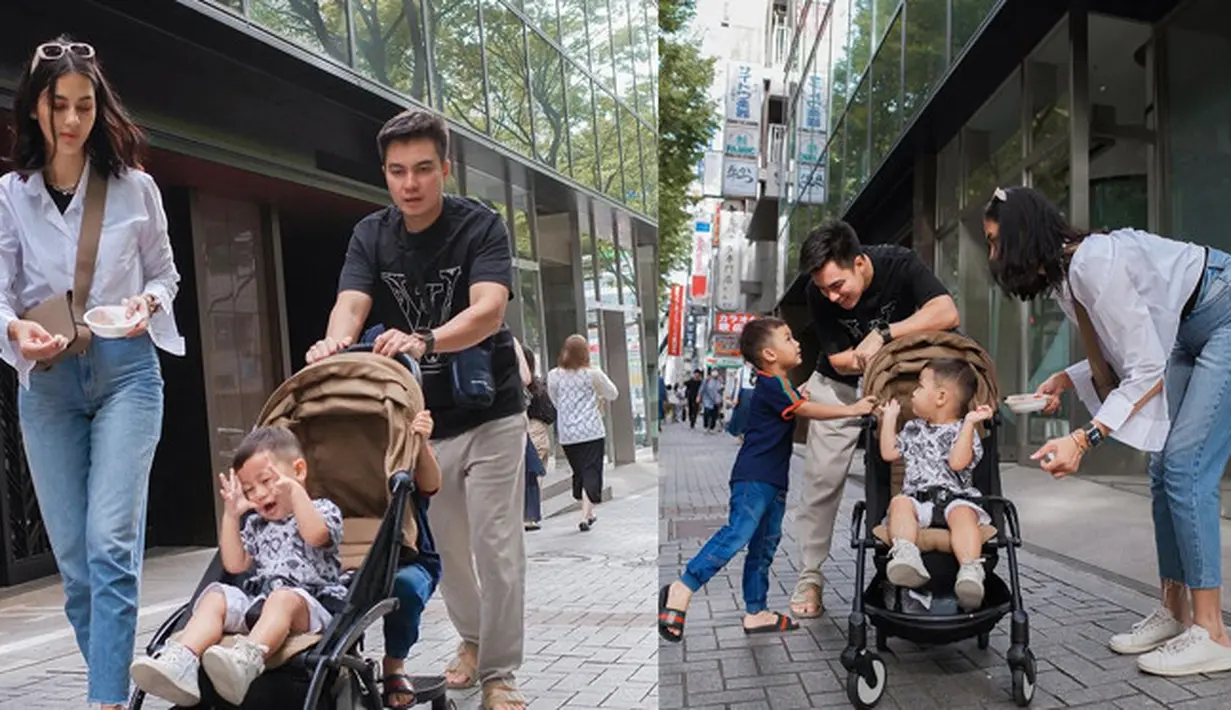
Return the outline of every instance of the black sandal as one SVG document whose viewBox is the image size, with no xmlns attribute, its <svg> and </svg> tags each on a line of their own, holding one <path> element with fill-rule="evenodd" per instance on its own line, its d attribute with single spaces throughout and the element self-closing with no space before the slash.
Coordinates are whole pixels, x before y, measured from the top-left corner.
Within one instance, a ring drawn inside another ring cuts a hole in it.
<svg viewBox="0 0 1231 710">
<path fill-rule="evenodd" d="M 662 638 L 673 643 L 679 643 L 682 639 L 686 615 L 686 611 L 674 609 L 667 607 L 670 585 L 661 588 L 659 600 L 658 631 Z"/>
<path fill-rule="evenodd" d="M 409 676 L 405 674 L 391 674 L 385 676 L 381 679 L 382 691 L 381 700 L 383 707 L 389 710 L 408 710 L 415 705 L 415 693 Z M 406 695 L 410 697 L 409 702 L 395 704 L 391 701 L 394 695 Z"/>
<path fill-rule="evenodd" d="M 743 627 L 745 635 L 768 633 L 778 633 L 795 630 L 800 628 L 799 624 L 790 617 L 782 614 L 775 611 L 776 621 L 772 623 L 754 627 Z"/>
</svg>

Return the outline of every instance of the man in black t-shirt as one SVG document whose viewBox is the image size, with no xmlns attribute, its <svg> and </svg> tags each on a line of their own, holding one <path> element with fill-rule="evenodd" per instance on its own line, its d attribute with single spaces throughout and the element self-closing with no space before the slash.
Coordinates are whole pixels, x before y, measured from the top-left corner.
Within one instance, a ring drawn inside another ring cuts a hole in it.
<svg viewBox="0 0 1231 710">
<path fill-rule="evenodd" d="M 442 486 L 428 512 L 442 565 L 441 589 L 449 614 L 464 643 L 447 672 L 450 687 L 467 687 L 481 681 L 494 708 L 524 710 L 525 702 L 516 689 L 513 676 L 523 661 L 525 560 L 522 515 L 527 428 L 516 346 L 504 320 L 512 284 L 512 256 L 508 231 L 500 215 L 475 200 L 442 193 L 449 171 L 447 126 L 439 116 L 411 109 L 387 121 L 377 137 L 385 176 L 393 204 L 362 219 L 353 230 L 326 335 L 307 352 L 308 363 L 330 355 L 355 342 L 366 323 L 387 328 L 374 342 L 374 352 L 385 355 L 408 354 L 421 364 L 425 402 L 435 421 L 432 444 L 442 470 Z M 478 409 L 455 402 L 451 365 L 453 358 L 474 347 L 489 351 L 495 395 L 491 406 Z M 401 659 L 385 659 L 385 677 L 402 673 Z"/>
<path fill-rule="evenodd" d="M 700 389 L 704 379 L 704 372 L 700 369 L 696 369 L 693 374 L 693 378 L 689 380 L 684 384 L 686 399 L 688 420 L 690 424 L 690 428 L 694 429 L 700 408 Z"/>
<path fill-rule="evenodd" d="M 821 224 L 806 239 L 800 250 L 801 278 L 808 277 L 805 293 L 811 319 L 822 347 L 815 371 L 806 387 L 809 399 L 827 404 L 851 404 L 857 401 L 857 387 L 865 365 L 889 340 L 920 332 L 952 330 L 960 325 L 956 305 L 945 287 L 911 249 L 894 245 L 861 245 L 852 227 L 841 220 Z M 860 430 L 856 419 L 809 422 L 802 506 L 798 514 L 802 560 L 801 572 L 791 602 L 795 616 L 807 618 L 819 616 L 823 610 L 820 599 L 823 582 L 820 567 L 828 556 L 838 508 Z"/>
</svg>

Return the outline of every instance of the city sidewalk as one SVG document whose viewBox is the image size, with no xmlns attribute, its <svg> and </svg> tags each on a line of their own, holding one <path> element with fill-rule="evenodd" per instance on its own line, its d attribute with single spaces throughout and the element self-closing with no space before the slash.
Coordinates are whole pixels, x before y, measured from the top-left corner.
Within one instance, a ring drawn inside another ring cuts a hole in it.
<svg viewBox="0 0 1231 710">
<path fill-rule="evenodd" d="M 660 641 L 661 708 L 736 708 L 740 710 L 851 707 L 845 692 L 846 673 L 838 659 L 846 643 L 846 627 L 854 581 L 854 552 L 848 547 L 851 506 L 863 495 L 862 487 L 851 481 L 839 513 L 832 558 L 825 564 L 824 617 L 803 621 L 801 630 L 781 635 L 746 636 L 740 631 L 742 558 L 738 558 L 696 595 L 689 609 L 684 643 L 678 645 Z M 1105 647 L 1109 634 L 1127 628 L 1155 605 L 1155 599 L 1141 591 L 1102 579 L 1098 570 L 1025 550 L 1018 556 L 1031 624 L 1031 643 L 1040 672 L 1032 708 L 1083 707 L 1118 708 L 1227 708 L 1231 694 L 1231 674 L 1166 680 L 1139 674 L 1133 659 L 1116 656 Z M 660 584 L 672 581 L 706 538 L 726 521 L 729 471 L 738 445 L 734 439 L 668 425 L 660 444 Z M 877 708 L 917 709 L 1015 708 L 1010 695 L 1010 673 L 1004 657 L 1008 644 L 1007 618 L 993 633 L 989 651 L 978 651 L 974 639 L 943 647 L 923 648 L 897 638 L 889 641 L 887 691 Z M 798 507 L 803 458 L 795 456 L 792 463 L 792 488 L 782 544 L 771 572 L 770 608 L 786 611 L 799 564 L 794 511 Z M 1069 528 L 1049 531 L 1051 536 L 1074 538 L 1090 534 L 1082 517 L 1053 522 Z M 1036 530 L 1027 523 L 1022 534 L 1028 542 Z"/>
<path fill-rule="evenodd" d="M 613 500 L 598 507 L 598 521 L 591 533 L 579 533 L 574 513 L 546 519 L 542 530 L 527 534 L 526 659 L 518 678 L 533 710 L 582 709 L 640 710 L 657 707 L 657 637 L 653 627 L 657 550 L 657 463 L 645 462 L 607 470 L 607 483 L 613 488 Z M 55 581 L 0 591 L 0 708 L 26 710 L 85 708 L 86 673 L 61 608 L 63 596 Z M 165 618 L 191 594 L 214 550 L 159 550 L 149 556 L 144 577 L 138 644 L 141 649 Z M 459 643 L 437 592 L 424 615 L 421 637 L 408 662 L 410 673 L 440 675 Z M 461 709 L 479 707 L 479 692 L 475 690 L 453 694 Z M 369 656 L 379 654 L 382 644 L 378 628 L 368 634 Z M 166 702 L 150 702 L 146 708 L 167 708 Z"/>
</svg>

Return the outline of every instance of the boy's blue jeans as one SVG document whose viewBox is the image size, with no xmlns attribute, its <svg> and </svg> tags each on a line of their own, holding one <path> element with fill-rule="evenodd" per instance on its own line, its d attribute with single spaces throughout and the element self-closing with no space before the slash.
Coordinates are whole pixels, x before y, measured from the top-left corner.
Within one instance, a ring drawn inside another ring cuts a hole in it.
<svg viewBox="0 0 1231 710">
<path fill-rule="evenodd" d="M 394 595 L 399 601 L 398 610 L 384 617 L 385 656 L 392 658 L 405 659 L 418 639 L 422 612 L 435 589 L 439 580 L 439 574 L 433 574 L 421 564 L 415 563 L 400 567 L 394 581 Z"/>
<path fill-rule="evenodd" d="M 731 561 L 741 548 L 747 547 L 742 583 L 746 612 L 751 615 L 766 610 L 770 568 L 781 537 L 783 519 L 786 507 L 786 491 L 768 483 L 741 481 L 732 484 L 728 523 L 717 531 L 688 563 L 680 580 L 695 593 Z"/>
</svg>

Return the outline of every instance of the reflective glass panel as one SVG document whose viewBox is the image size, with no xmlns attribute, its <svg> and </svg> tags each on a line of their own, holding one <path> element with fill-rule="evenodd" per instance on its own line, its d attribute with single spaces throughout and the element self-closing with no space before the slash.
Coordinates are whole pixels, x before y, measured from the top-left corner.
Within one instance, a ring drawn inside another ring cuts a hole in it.
<svg viewBox="0 0 1231 710">
<path fill-rule="evenodd" d="M 351 0 L 355 40 L 356 69 L 384 85 L 395 89 L 415 99 L 427 103 L 428 81 L 422 10 L 419 0 L 405 0 L 401 2 L 391 2 L 387 0 Z"/>
<path fill-rule="evenodd" d="M 533 155 L 527 79 L 526 48 L 523 35 L 524 23 L 499 0 L 483 0 L 484 47 L 489 83 L 488 101 L 490 109 L 491 126 L 490 135 L 501 144 L 526 156 Z"/>
<path fill-rule="evenodd" d="M 439 95 L 437 102 L 447 117 L 454 119 L 479 132 L 486 133 L 488 129 L 485 102 L 485 88 L 477 0 L 429 0 L 429 8 L 432 14 L 432 29 L 433 55 Z"/>
</svg>

